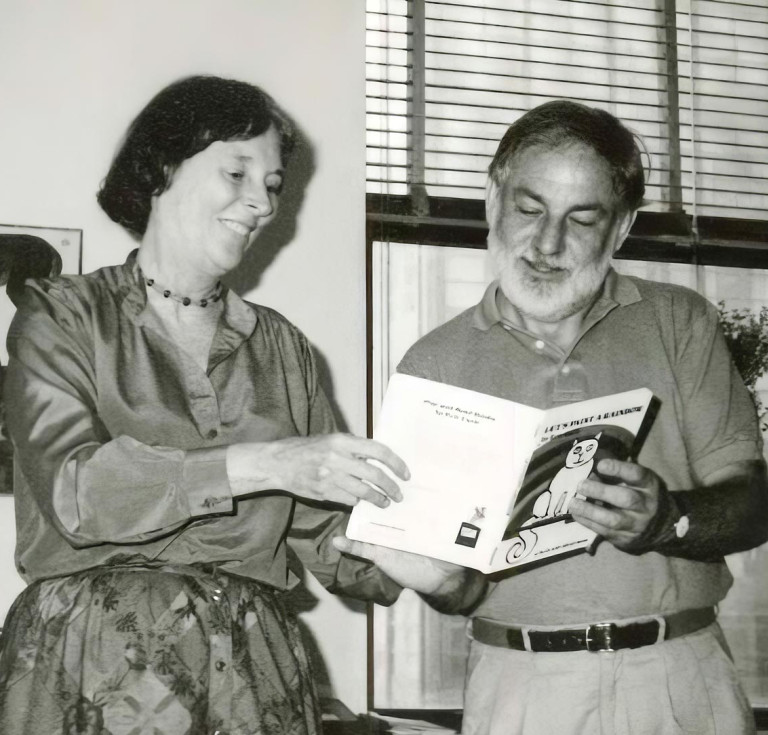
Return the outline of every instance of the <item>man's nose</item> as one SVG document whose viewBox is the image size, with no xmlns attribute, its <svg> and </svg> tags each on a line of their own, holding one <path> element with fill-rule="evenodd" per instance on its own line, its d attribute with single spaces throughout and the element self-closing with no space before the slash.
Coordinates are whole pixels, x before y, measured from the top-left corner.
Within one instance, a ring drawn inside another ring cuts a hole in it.
<svg viewBox="0 0 768 735">
<path fill-rule="evenodd" d="M 545 218 L 542 222 L 535 241 L 535 247 L 542 255 L 553 255 L 559 253 L 563 247 L 563 228 L 561 223 L 556 220 L 549 218 Z"/>
</svg>

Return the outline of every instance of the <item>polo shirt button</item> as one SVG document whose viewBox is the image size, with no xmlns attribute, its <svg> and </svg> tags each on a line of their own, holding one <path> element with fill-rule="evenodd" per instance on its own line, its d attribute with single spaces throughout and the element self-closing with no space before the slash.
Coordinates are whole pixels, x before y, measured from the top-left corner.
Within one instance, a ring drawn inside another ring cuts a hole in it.
<svg viewBox="0 0 768 735">
<path fill-rule="evenodd" d="M 570 367 L 566 365 L 561 369 L 561 373 L 564 375 L 568 375 L 570 372 Z"/>
<path fill-rule="evenodd" d="M 535 341 L 535 346 L 537 350 L 541 350 L 543 349 L 545 345 L 544 341 L 540 340 Z"/>
<path fill-rule="evenodd" d="M 211 429 L 207 434 L 207 438 L 209 439 L 213 439 L 217 437 L 219 432 L 215 429 Z"/>
<path fill-rule="evenodd" d="M 220 660 L 216 662 L 215 666 L 216 670 L 220 672 L 224 670 L 226 668 L 226 664 L 222 661 Z"/>
</svg>

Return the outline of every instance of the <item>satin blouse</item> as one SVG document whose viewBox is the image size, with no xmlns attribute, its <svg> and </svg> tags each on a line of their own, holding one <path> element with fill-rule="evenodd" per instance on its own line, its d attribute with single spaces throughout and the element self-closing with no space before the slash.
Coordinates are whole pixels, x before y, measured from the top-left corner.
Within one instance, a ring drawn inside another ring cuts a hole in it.
<svg viewBox="0 0 768 735">
<path fill-rule="evenodd" d="M 298 501 L 282 492 L 250 498 L 233 498 L 225 467 L 226 445 L 238 442 L 260 442 L 336 430 L 329 402 L 318 384 L 314 358 L 304 335 L 276 311 L 246 302 L 227 290 L 205 372 L 191 357 L 154 328 L 148 310 L 144 281 L 133 251 L 124 265 L 104 268 L 88 275 L 29 281 L 8 335 L 9 362 L 5 383 L 6 422 L 16 450 L 17 569 L 27 581 L 69 574 L 98 565 L 146 560 L 181 564 L 214 563 L 224 570 L 285 589 L 298 581 L 289 567 L 288 544 L 325 586 L 355 596 L 391 603 L 400 589 L 371 565 L 339 556 L 330 541 L 344 530 L 346 511 Z"/>
</svg>

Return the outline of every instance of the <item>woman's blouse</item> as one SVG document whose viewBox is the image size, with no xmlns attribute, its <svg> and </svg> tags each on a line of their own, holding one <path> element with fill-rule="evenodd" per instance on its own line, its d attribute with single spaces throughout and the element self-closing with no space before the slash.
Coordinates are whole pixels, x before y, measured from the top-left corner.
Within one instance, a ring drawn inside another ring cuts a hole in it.
<svg viewBox="0 0 768 735">
<path fill-rule="evenodd" d="M 104 268 L 92 274 L 29 282 L 8 336 L 9 363 L 5 383 L 6 422 L 16 449 L 17 568 L 27 581 L 63 575 L 102 564 L 149 561 L 180 564 L 213 563 L 225 570 L 284 589 L 296 583 L 296 576 L 288 569 L 286 541 L 324 585 L 351 595 L 391 602 L 399 590 L 371 565 L 344 558 L 342 565 L 330 539 L 343 532 L 347 513 L 297 501 L 283 492 L 249 498 L 233 498 L 225 467 L 226 445 L 239 442 L 260 442 L 334 431 L 334 420 L 328 401 L 318 384 L 314 358 L 304 335 L 276 311 L 245 302 L 227 290 L 206 370 L 153 326 L 143 280 L 133 252 L 124 265 Z"/>
</svg>

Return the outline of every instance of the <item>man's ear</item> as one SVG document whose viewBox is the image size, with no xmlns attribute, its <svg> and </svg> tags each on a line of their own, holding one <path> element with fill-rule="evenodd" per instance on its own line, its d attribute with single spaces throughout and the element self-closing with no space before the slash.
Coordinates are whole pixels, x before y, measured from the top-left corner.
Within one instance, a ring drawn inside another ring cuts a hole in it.
<svg viewBox="0 0 768 735">
<path fill-rule="evenodd" d="M 620 215 L 620 219 L 617 225 L 616 237 L 612 252 L 612 255 L 616 253 L 623 243 L 628 235 L 634 223 L 637 214 L 637 210 L 627 210 Z"/>
<path fill-rule="evenodd" d="M 485 198 L 486 220 L 489 226 L 492 227 L 496 220 L 496 214 L 498 206 L 499 187 L 493 179 L 489 176 L 486 186 Z"/>
</svg>

